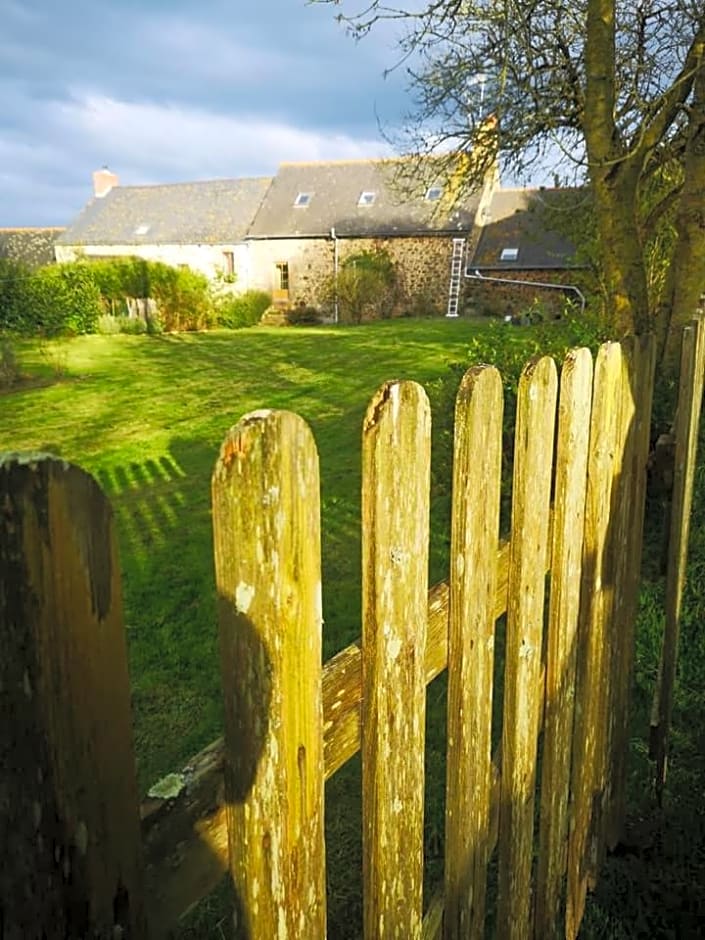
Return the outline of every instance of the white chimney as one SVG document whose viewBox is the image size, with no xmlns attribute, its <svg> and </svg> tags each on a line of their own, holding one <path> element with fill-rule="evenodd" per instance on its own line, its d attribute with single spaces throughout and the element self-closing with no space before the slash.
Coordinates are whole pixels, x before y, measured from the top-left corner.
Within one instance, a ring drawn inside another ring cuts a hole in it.
<svg viewBox="0 0 705 940">
<path fill-rule="evenodd" d="M 118 176 L 111 171 L 105 166 L 99 170 L 93 172 L 93 179 L 94 197 L 101 198 L 108 194 L 111 190 L 119 184 Z"/>
</svg>

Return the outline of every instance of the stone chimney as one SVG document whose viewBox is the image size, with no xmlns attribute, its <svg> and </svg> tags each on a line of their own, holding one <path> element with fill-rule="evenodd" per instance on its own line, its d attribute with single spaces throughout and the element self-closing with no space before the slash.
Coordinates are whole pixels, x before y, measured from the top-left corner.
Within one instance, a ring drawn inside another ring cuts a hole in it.
<svg viewBox="0 0 705 940">
<path fill-rule="evenodd" d="M 93 179 L 94 197 L 101 198 L 108 194 L 111 190 L 119 184 L 118 176 L 110 171 L 106 165 L 99 170 L 93 172 Z"/>
</svg>

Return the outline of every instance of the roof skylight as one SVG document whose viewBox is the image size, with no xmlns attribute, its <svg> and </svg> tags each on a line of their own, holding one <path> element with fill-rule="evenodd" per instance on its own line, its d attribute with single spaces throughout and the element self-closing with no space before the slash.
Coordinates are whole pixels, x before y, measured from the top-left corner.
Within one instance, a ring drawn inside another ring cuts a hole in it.
<svg viewBox="0 0 705 940">
<path fill-rule="evenodd" d="M 519 249 L 518 247 L 508 247 L 502 249 L 500 256 L 500 261 L 515 261 L 518 259 Z"/>
<path fill-rule="evenodd" d="M 360 194 L 358 202 L 358 206 L 370 206 L 374 204 L 376 197 L 376 193 L 373 191 L 364 191 Z"/>
<path fill-rule="evenodd" d="M 310 203 L 312 197 L 312 193 L 304 192 L 299 192 L 296 197 L 294 204 L 295 207 L 307 207 Z"/>
<path fill-rule="evenodd" d="M 427 189 L 425 196 L 425 199 L 429 201 L 437 201 L 441 198 L 443 190 L 441 186 L 432 186 Z"/>
<path fill-rule="evenodd" d="M 137 225 L 134 230 L 134 234 L 138 236 L 146 235 L 150 229 L 150 225 L 145 223 Z"/>
</svg>

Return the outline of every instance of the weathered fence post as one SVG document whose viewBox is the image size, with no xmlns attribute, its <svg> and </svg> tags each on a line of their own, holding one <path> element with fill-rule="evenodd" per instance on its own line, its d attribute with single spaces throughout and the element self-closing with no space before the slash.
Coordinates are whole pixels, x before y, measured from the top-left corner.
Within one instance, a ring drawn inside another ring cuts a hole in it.
<svg viewBox="0 0 705 940">
<path fill-rule="evenodd" d="M 610 657 L 611 631 L 615 601 L 615 499 L 622 470 L 623 446 L 621 421 L 623 385 L 624 353 L 621 344 L 614 342 L 600 346 L 595 365 L 585 513 L 581 605 L 578 651 L 571 788 L 571 821 L 568 854 L 568 875 L 566 909 L 566 937 L 570 940 L 577 936 L 584 909 L 586 893 L 595 876 L 598 844 L 597 835 L 603 831 L 602 810 L 603 803 L 602 788 L 605 748 L 609 737 Z"/>
<path fill-rule="evenodd" d="M 303 420 L 289 412 L 261 411 L 246 416 L 226 435 L 212 480 L 215 559 L 225 715 L 225 773 L 231 873 L 236 894 L 236 935 L 250 939 L 283 937 L 293 940 L 322 940 L 326 929 L 323 805 L 324 776 L 321 689 L 321 595 L 319 481 L 318 458 L 313 437 Z"/>
<path fill-rule="evenodd" d="M 507 613 L 500 811 L 498 933 L 503 938 L 524 938 L 531 935 L 531 881 L 538 732 L 543 690 L 540 680 L 542 648 L 546 566 L 549 549 L 550 501 L 557 391 L 556 363 L 546 356 L 525 367 L 520 379 L 517 405 L 512 506 L 510 573 Z"/>
<path fill-rule="evenodd" d="M 686 574 L 687 554 L 703 386 L 703 375 L 705 368 L 705 322 L 702 315 L 685 327 L 683 333 L 678 404 L 675 432 L 676 446 L 669 540 L 666 586 L 666 613 L 658 680 L 652 707 L 650 751 L 652 759 L 656 761 L 655 776 L 657 794 L 661 800 L 667 772 L 667 740 L 670 726 L 676 675 L 681 606 Z"/>
<path fill-rule="evenodd" d="M 541 812 L 534 936 L 547 939 L 560 935 L 558 920 L 566 861 L 569 791 L 578 622 L 579 618 L 583 530 L 593 370 L 592 357 L 588 348 L 570 351 L 564 362 L 561 375 L 558 420 L 550 594 L 546 651 L 546 698 L 541 789 Z"/>
<path fill-rule="evenodd" d="M 142 891 L 142 860 L 120 577 L 110 505 L 94 480 L 82 470 L 47 456 L 0 457 L 0 847 L 0 933 L 4 940 L 26 940 L 43 937 L 82 938 L 143 938 L 147 936 Z"/>
<path fill-rule="evenodd" d="M 607 778 L 604 835 L 606 849 L 613 849 L 621 837 L 625 812 L 626 771 L 629 748 L 629 720 L 635 646 L 635 626 L 639 600 L 648 456 L 649 452 L 655 359 L 655 338 L 650 334 L 631 339 L 627 346 L 628 381 L 623 383 L 623 398 L 633 401 L 633 411 L 627 432 L 622 475 L 619 487 L 624 536 L 618 540 L 614 552 L 620 562 L 615 567 L 615 573 L 620 582 L 612 633 L 615 640 L 615 653 L 611 661 L 613 687 L 610 714 L 610 750 L 607 756 Z"/>
<path fill-rule="evenodd" d="M 430 482 L 430 409 L 424 390 L 412 381 L 385 384 L 371 401 L 365 418 L 363 436 L 362 530 L 363 588 L 362 715 L 364 936 L 373 940 L 416 940 L 421 937 L 422 915 L 424 741 Z"/>
<path fill-rule="evenodd" d="M 444 935 L 447 940 L 473 940 L 484 936 L 487 869 L 490 852 L 490 815 L 492 780 L 492 716 L 496 594 L 501 476 L 503 396 L 501 377 L 495 368 L 477 367 L 466 372 L 456 399 L 448 652 L 448 718 Z"/>
</svg>

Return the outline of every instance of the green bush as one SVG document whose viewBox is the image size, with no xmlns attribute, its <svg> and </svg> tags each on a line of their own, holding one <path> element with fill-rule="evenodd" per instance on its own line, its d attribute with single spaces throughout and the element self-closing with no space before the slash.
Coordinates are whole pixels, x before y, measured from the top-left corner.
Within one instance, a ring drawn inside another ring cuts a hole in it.
<svg viewBox="0 0 705 940">
<path fill-rule="evenodd" d="M 147 271 L 148 279 L 148 293 L 142 295 L 156 301 L 157 312 L 148 318 L 148 332 L 201 330 L 213 326 L 216 320 L 216 310 L 208 279 L 204 275 L 187 268 L 175 268 L 159 262 L 149 262 Z"/>
<path fill-rule="evenodd" d="M 359 252 L 349 256 L 344 260 L 337 275 L 328 279 L 323 288 L 323 300 L 332 306 L 337 304 L 340 321 L 346 323 L 360 323 L 363 317 L 378 318 L 387 318 L 391 316 L 395 307 L 399 300 L 399 291 L 397 269 L 388 252 L 383 249 L 373 249 Z"/>
<path fill-rule="evenodd" d="M 151 262 L 135 257 L 91 260 L 90 267 L 103 299 L 109 307 L 112 314 L 125 312 L 126 307 L 126 298 L 140 298 L 149 296 L 150 283 L 149 272 Z"/>
<path fill-rule="evenodd" d="M 99 316 L 96 326 L 96 332 L 105 335 L 112 335 L 120 333 L 122 328 L 122 321 L 128 318 L 107 314 Z"/>
<path fill-rule="evenodd" d="M 133 335 L 142 335 L 148 333 L 148 320 L 141 317 L 127 317 L 122 319 L 120 326 L 120 332 L 124 334 Z"/>
<path fill-rule="evenodd" d="M 138 332 L 159 333 L 164 330 L 173 331 L 203 329 L 213 325 L 216 318 L 216 310 L 208 279 L 203 275 L 187 267 L 179 268 L 161 262 L 149 261 L 136 257 L 92 260 L 88 265 L 101 297 L 105 313 L 119 316 L 127 312 L 132 301 L 153 301 L 156 309 L 147 314 L 142 326 L 136 326 L 129 322 L 121 324 L 121 332 Z"/>
<path fill-rule="evenodd" d="M 271 295 L 264 291 L 250 290 L 240 294 L 217 294 L 215 301 L 216 315 L 218 324 L 227 328 L 234 329 L 252 326 L 259 322 L 263 314 L 271 304 Z"/>
<path fill-rule="evenodd" d="M 26 265 L 7 259 L 0 259 L 0 331 L 6 330 L 20 333 L 28 331 L 29 309 L 27 302 L 27 285 L 31 277 L 31 270 Z"/>
<path fill-rule="evenodd" d="M 322 319 L 320 311 L 316 308 L 302 302 L 296 306 L 288 309 L 284 311 L 284 315 L 289 324 L 298 326 L 309 325 L 316 325 L 321 323 Z"/>
<path fill-rule="evenodd" d="M 27 307 L 32 313 L 25 318 L 25 331 L 49 337 L 95 332 L 98 320 L 103 312 L 100 292 L 90 270 L 90 266 L 82 262 L 46 266 L 35 271 L 27 283 L 26 300 Z"/>
<path fill-rule="evenodd" d="M 88 265 L 84 263 L 50 265 L 33 271 L 12 262 L 3 262 L 0 266 L 0 328 L 23 334 L 50 336 L 93 332 L 103 311 L 99 292 Z"/>
</svg>

